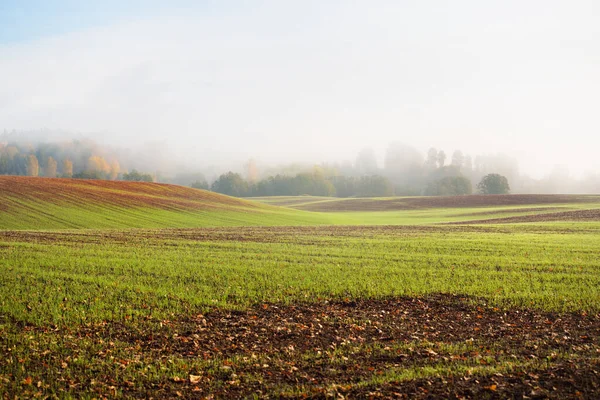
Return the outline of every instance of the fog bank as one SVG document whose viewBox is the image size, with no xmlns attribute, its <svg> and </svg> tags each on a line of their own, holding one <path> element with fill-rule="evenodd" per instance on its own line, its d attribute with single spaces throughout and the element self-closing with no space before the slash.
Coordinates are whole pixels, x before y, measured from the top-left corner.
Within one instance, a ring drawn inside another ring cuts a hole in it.
<svg viewBox="0 0 600 400">
<path fill-rule="evenodd" d="M 1 22 L 20 25 L 21 36 L 0 35 L 0 76 L 6 77 L 0 89 L 0 129 L 23 131 L 45 129 L 79 132 L 104 146 L 149 150 L 155 160 L 163 155 L 190 166 L 232 166 L 254 158 L 272 166 L 293 161 L 310 163 L 351 161 L 362 148 L 371 147 L 382 165 L 390 142 L 408 143 L 424 154 L 430 147 L 469 154 L 506 154 L 517 159 L 521 173 L 540 179 L 559 167 L 578 179 L 600 170 L 597 152 L 600 123 L 598 116 L 600 86 L 600 3 L 594 1 L 458 2 L 334 1 L 269 1 L 179 2 L 168 6 L 157 2 L 134 2 L 125 7 L 111 1 L 99 6 L 62 2 L 42 11 L 28 10 Z M 36 18 L 44 18 L 46 29 L 35 24 Z"/>
</svg>

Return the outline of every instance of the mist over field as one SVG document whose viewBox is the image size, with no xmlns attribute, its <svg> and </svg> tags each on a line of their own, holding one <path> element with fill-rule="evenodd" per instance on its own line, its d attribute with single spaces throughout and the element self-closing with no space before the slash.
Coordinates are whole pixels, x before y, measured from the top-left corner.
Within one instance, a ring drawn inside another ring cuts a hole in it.
<svg viewBox="0 0 600 400">
<path fill-rule="evenodd" d="M 108 164 L 118 161 L 120 173 L 136 168 L 160 181 L 171 181 L 179 174 L 201 174 L 208 184 L 230 170 L 250 180 L 311 171 L 317 164 L 329 175 L 358 176 L 375 173 L 389 177 L 395 186 L 411 186 L 415 166 L 424 167 L 431 147 L 446 154 L 442 167 L 453 165 L 453 154 L 458 150 L 472 165 L 462 170 L 475 186 L 484 172 L 507 175 L 513 192 L 591 193 L 599 191 L 600 158 L 596 157 L 600 124 L 597 114 L 600 85 L 600 5 L 594 1 L 547 1 L 483 3 L 474 1 L 444 2 L 266 1 L 186 2 L 105 2 L 97 6 L 62 0 L 51 6 L 41 2 L 5 4 L 0 13 L 0 23 L 7 28 L 0 33 L 0 76 L 6 77 L 0 89 L 0 140 L 6 147 L 12 142 L 58 143 L 74 139 L 91 141 Z M 359 156 L 364 153 L 377 164 L 371 171 L 361 170 Z M 427 179 L 423 178 L 417 189 L 405 189 L 402 194 L 420 194 L 426 189 Z M 91 153 L 74 167 L 86 170 Z M 189 186 L 192 178 L 173 181 Z"/>
<path fill-rule="evenodd" d="M 600 193 L 600 174 L 588 174 L 581 178 L 570 175 L 566 166 L 557 166 L 548 174 L 536 179 L 522 172 L 518 158 L 503 153 L 489 154 L 467 154 L 458 149 L 450 152 L 432 147 L 423 152 L 413 146 L 400 142 L 389 143 L 381 162 L 372 147 L 364 147 L 351 159 L 317 162 L 290 160 L 286 162 L 268 164 L 264 160 L 253 158 L 233 160 L 224 159 L 219 163 L 209 164 L 207 160 L 186 161 L 170 150 L 166 144 L 148 142 L 132 148 L 103 145 L 84 135 L 76 135 L 66 132 L 43 130 L 30 132 L 18 131 L 0 133 L 0 175 L 14 175 L 92 179 L 150 181 L 175 184 L 213 191 L 238 197 L 305 195 L 347 197 L 392 196 L 442 196 L 478 193 L 489 194 L 515 193 L 574 194 L 589 194 Z M 505 188 L 487 190 L 480 185 L 489 176 L 498 176 L 506 181 Z"/>
</svg>

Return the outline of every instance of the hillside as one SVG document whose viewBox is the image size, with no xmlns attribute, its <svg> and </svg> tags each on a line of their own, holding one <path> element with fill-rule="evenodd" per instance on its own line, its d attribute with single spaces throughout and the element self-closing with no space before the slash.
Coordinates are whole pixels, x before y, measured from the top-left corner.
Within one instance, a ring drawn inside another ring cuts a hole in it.
<svg viewBox="0 0 600 400">
<path fill-rule="evenodd" d="M 276 207 L 195 189 L 174 185 L 153 183 L 97 180 L 57 179 L 11 176 L 0 176 L 0 229 L 126 228 L 194 227 L 205 226 L 279 225 L 326 223 L 321 215 Z"/>
</svg>

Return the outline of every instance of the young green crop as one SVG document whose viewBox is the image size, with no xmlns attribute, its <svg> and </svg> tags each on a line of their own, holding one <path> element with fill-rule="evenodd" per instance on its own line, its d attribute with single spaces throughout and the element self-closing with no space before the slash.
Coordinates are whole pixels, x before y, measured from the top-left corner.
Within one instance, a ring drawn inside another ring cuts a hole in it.
<svg viewBox="0 0 600 400">
<path fill-rule="evenodd" d="M 597 226 L 567 233 L 552 231 L 552 224 L 547 232 L 540 225 L 530 230 L 522 226 L 503 226 L 491 228 L 464 227 L 344 229 L 334 227 L 310 228 L 281 228 L 271 233 L 269 228 L 215 229 L 205 232 L 199 240 L 193 240 L 194 235 L 203 231 L 94 231 L 12 235 L 6 232 L 0 238 L 0 312 L 14 319 L 39 324 L 67 324 L 103 320 L 118 320 L 127 315 L 165 315 L 210 307 L 241 307 L 265 301 L 273 302 L 314 301 L 320 298 L 367 298 L 434 293 L 464 294 L 485 297 L 495 304 L 530 306 L 553 310 L 600 310 L 600 245 Z"/>
<path fill-rule="evenodd" d="M 552 368 L 594 368 L 598 346 L 588 331 L 566 333 L 557 326 L 549 335 L 531 337 L 517 333 L 529 327 L 511 324 L 512 337 L 488 337 L 489 332 L 504 329 L 502 317 L 530 309 L 577 312 L 570 314 L 545 314 L 540 324 L 546 327 L 546 318 L 569 319 L 571 328 L 600 310 L 600 224 L 596 222 L 560 222 L 539 224 L 468 226 L 336 226 L 123 230 L 4 231 L 0 233 L 0 353 L 6 362 L 0 364 L 0 397 L 176 397 L 195 389 L 203 396 L 221 392 L 223 397 L 245 397 L 259 387 L 265 397 L 334 395 L 339 390 L 357 397 L 379 388 L 432 379 L 458 379 L 489 380 L 500 374 L 511 378 L 545 373 Z M 254 350 L 258 336 L 247 338 L 248 347 L 238 353 L 205 341 L 200 348 L 193 344 L 205 334 L 222 332 L 229 347 L 244 344 L 243 334 L 253 330 L 265 342 L 288 335 L 302 335 L 302 325 L 294 320 L 294 312 L 284 313 L 264 334 L 259 321 L 257 326 L 236 325 L 236 312 L 226 330 L 203 328 L 202 316 L 234 309 L 291 308 L 328 304 L 335 299 L 349 304 L 367 299 L 397 299 L 401 295 L 418 302 L 421 296 L 441 293 L 473 296 L 457 302 L 459 319 L 444 317 L 447 308 L 440 307 L 425 319 L 400 313 L 386 320 L 391 324 L 410 322 L 399 334 L 409 339 L 392 341 L 376 331 L 384 316 L 372 323 L 371 316 L 356 317 L 351 306 L 325 322 L 329 316 L 320 313 L 302 322 L 316 335 L 320 324 L 328 324 L 330 336 L 292 340 L 291 346 Z M 462 337 L 448 336 L 430 327 L 436 315 L 467 330 Z M 475 331 L 479 310 L 487 312 L 487 330 Z M 316 348 L 294 349 L 305 340 L 314 340 Z M 427 340 L 428 331 L 443 334 L 439 339 Z M 335 339 L 342 332 L 335 326 L 347 326 L 344 339 Z M 460 322 L 470 316 L 470 324 Z M 516 321 L 531 321 L 525 316 Z"/>
</svg>

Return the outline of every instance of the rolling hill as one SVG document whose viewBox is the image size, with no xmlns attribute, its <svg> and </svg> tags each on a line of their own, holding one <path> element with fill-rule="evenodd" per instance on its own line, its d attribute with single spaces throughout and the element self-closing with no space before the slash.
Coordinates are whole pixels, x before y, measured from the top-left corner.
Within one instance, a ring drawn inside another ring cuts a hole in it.
<svg viewBox="0 0 600 400">
<path fill-rule="evenodd" d="M 0 176 L 0 229 L 16 229 L 139 228 L 262 225 L 292 225 L 329 223 L 323 214 L 305 212 L 267 205 L 210 192 L 175 185 L 139 182 L 22 177 L 16 176 Z"/>
</svg>

